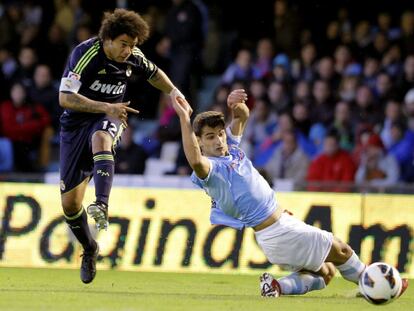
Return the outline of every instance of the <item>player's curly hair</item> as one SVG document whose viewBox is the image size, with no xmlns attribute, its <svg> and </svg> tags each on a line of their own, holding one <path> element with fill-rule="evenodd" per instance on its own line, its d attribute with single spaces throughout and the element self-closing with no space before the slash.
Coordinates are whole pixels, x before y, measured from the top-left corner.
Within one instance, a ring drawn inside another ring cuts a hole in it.
<svg viewBox="0 0 414 311">
<path fill-rule="evenodd" d="M 125 34 L 132 38 L 138 38 L 137 46 L 141 44 L 148 38 L 149 34 L 149 27 L 146 21 L 137 13 L 133 11 L 122 9 L 115 9 L 115 12 L 105 12 L 104 16 L 99 32 L 99 39 L 104 40 L 108 39 L 112 40 L 121 35 Z"/>
<path fill-rule="evenodd" d="M 201 113 L 196 116 L 192 124 L 193 130 L 196 136 L 200 137 L 201 135 L 202 129 L 206 126 L 208 126 L 212 128 L 219 126 L 225 127 L 225 121 L 224 114 L 220 112 L 214 111 L 207 111 Z"/>
</svg>

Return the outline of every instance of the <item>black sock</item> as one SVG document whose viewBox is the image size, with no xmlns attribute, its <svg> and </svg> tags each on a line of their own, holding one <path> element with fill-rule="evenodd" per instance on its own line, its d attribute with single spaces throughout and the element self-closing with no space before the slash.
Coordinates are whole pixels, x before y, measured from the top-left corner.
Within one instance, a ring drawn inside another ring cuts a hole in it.
<svg viewBox="0 0 414 311">
<path fill-rule="evenodd" d="M 77 214 L 71 216 L 65 215 L 66 221 L 69 227 L 77 239 L 81 244 L 86 252 L 91 252 L 95 251 L 97 244 L 92 237 L 89 228 L 88 224 L 86 211 L 82 208 Z"/>
<path fill-rule="evenodd" d="M 112 152 L 108 151 L 96 152 L 93 157 L 94 163 L 94 172 L 93 176 L 95 185 L 95 189 L 96 201 L 104 203 L 108 206 L 109 195 L 111 190 L 114 172 L 114 160 Z"/>
</svg>

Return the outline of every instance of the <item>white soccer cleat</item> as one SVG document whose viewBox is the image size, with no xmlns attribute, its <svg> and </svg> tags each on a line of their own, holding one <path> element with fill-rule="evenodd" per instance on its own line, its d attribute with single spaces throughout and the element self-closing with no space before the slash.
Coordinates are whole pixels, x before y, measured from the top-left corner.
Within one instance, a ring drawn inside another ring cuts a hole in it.
<svg viewBox="0 0 414 311">
<path fill-rule="evenodd" d="M 99 231 L 103 229 L 104 230 L 106 231 L 108 227 L 108 208 L 109 207 L 104 204 L 96 202 L 94 202 L 87 207 L 87 213 L 94 219 L 96 223 L 96 227 Z"/>
<path fill-rule="evenodd" d="M 271 274 L 267 273 L 263 273 L 260 277 L 260 284 L 261 296 L 264 297 L 279 297 L 281 294 L 281 290 L 280 285 L 278 282 Z"/>
</svg>

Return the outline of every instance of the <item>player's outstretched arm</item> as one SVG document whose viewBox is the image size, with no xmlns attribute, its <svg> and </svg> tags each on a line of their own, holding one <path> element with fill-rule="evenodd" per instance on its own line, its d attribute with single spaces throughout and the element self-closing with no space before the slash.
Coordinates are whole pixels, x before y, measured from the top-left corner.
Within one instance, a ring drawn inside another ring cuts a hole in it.
<svg viewBox="0 0 414 311">
<path fill-rule="evenodd" d="M 165 72 L 158 68 L 157 72 L 151 77 L 148 81 L 151 85 L 165 93 L 170 94 L 170 93 L 175 87 Z"/>
<path fill-rule="evenodd" d="M 174 85 L 166 74 L 165 72 L 158 68 L 158 70 L 156 74 L 150 79 L 148 81 L 151 85 L 165 93 L 169 94 L 172 102 L 175 102 L 177 97 L 181 97 L 181 98 L 185 99 L 185 97 Z"/>
<path fill-rule="evenodd" d="M 173 100 L 173 107 L 179 117 L 182 134 L 182 139 L 185 153 L 187 160 L 197 176 L 202 179 L 207 178 L 210 168 L 210 163 L 208 159 L 202 155 L 196 136 L 192 128 L 191 124 L 190 117 L 192 113 L 192 109 L 186 100 L 179 97 L 178 96 L 174 102 Z"/>
<path fill-rule="evenodd" d="M 134 113 L 138 113 L 140 112 L 128 106 L 130 102 L 112 104 L 105 102 L 103 102 L 92 100 L 80 94 L 68 92 L 59 92 L 59 102 L 61 107 L 77 111 L 91 113 L 104 113 L 111 117 L 116 118 L 122 121 L 126 126 L 128 112 Z"/>
<path fill-rule="evenodd" d="M 233 91 L 229 95 L 227 99 L 227 104 L 232 113 L 232 119 L 230 127 L 231 131 L 234 136 L 241 136 L 246 126 L 247 121 L 249 117 L 249 109 L 244 102 L 247 100 L 247 95 L 244 89 L 238 89 Z"/>
</svg>

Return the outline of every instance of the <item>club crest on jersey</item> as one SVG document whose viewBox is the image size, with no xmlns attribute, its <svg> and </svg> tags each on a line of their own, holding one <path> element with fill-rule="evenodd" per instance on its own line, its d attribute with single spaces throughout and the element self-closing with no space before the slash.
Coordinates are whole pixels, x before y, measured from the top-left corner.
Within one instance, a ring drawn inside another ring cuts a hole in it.
<svg viewBox="0 0 414 311">
<path fill-rule="evenodd" d="M 61 191 L 64 191 L 66 188 L 66 186 L 63 180 L 60 180 L 60 187 Z"/>
<path fill-rule="evenodd" d="M 102 93 L 109 94 L 121 94 L 125 91 L 126 84 L 122 84 L 122 82 L 118 82 L 118 84 L 111 84 L 101 83 L 100 80 L 95 80 L 90 86 L 89 88 L 94 91 L 98 91 Z"/>
<path fill-rule="evenodd" d="M 80 80 L 80 75 L 71 71 L 69 71 L 68 76 L 69 79 Z"/>
<path fill-rule="evenodd" d="M 132 73 L 132 69 L 130 65 L 127 66 L 126 75 L 128 77 L 130 77 Z"/>
</svg>

